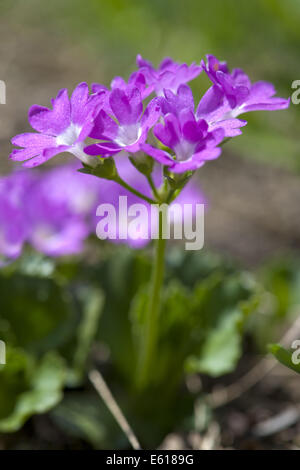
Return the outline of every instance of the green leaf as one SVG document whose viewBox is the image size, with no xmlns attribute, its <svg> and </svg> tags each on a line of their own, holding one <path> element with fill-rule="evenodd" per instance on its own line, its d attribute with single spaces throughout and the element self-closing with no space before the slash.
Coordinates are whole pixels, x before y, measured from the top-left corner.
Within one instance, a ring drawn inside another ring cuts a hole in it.
<svg viewBox="0 0 300 470">
<path fill-rule="evenodd" d="M 270 344 L 268 347 L 269 350 L 275 357 L 279 362 L 292 370 L 300 374 L 300 363 L 296 364 L 293 360 L 293 354 L 296 353 L 294 350 L 288 350 L 278 344 Z M 300 354 L 298 353 L 297 353 L 299 357 Z"/>
<path fill-rule="evenodd" d="M 6 365 L 0 370 L 2 395 L 11 393 L 11 384 L 15 381 L 14 394 L 14 405 L 9 415 L 0 420 L 0 432 L 13 432 L 21 428 L 27 419 L 32 415 L 45 413 L 59 403 L 63 396 L 63 390 L 65 379 L 65 369 L 64 362 L 61 357 L 54 353 L 49 353 L 35 366 L 30 358 L 22 357 L 22 353 L 18 351 L 13 355 L 19 359 L 11 365 L 10 360 L 10 356 L 8 356 Z M 16 363 L 19 369 L 18 375 L 16 373 Z"/>
<path fill-rule="evenodd" d="M 245 323 L 249 316 L 256 311 L 259 306 L 262 294 L 261 288 L 248 273 L 243 272 L 232 275 L 217 272 L 195 287 L 193 302 L 193 314 L 195 318 L 195 324 L 193 333 L 194 341 L 194 349 L 187 359 L 186 367 L 189 372 L 202 372 L 216 377 L 231 372 L 234 368 L 242 353 L 242 336 Z"/>
<path fill-rule="evenodd" d="M 186 367 L 189 372 L 200 372 L 208 374 L 215 377 L 231 372 L 234 368 L 241 354 L 241 336 L 238 327 L 238 322 L 240 319 L 240 312 L 235 310 L 234 310 L 224 315 L 216 328 L 209 333 L 201 349 L 201 352 L 199 356 L 191 356 L 187 361 Z"/>
<path fill-rule="evenodd" d="M 75 314 L 73 302 L 69 291 L 58 284 L 54 280 L 34 275 L 27 275 L 15 273 L 9 276 L 0 275 L 0 294 L 1 302 L 0 325 L 0 337 L 9 344 L 24 348 L 28 352 L 36 354 L 41 354 L 51 349 L 59 347 L 71 337 L 76 325 L 74 318 Z"/>
</svg>

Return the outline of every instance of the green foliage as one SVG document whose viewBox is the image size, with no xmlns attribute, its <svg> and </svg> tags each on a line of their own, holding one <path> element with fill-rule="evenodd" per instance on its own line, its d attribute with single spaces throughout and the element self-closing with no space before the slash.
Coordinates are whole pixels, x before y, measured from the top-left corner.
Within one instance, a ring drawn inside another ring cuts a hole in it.
<svg viewBox="0 0 300 470">
<path fill-rule="evenodd" d="M 39 362 L 27 355 L 25 351 L 19 350 L 9 349 L 7 356 L 7 365 L 0 366 L 1 395 L 0 424 L 0 432 L 13 432 L 19 429 L 30 416 L 47 412 L 62 400 L 65 375 L 64 361 L 56 353 L 48 353 Z"/>
<path fill-rule="evenodd" d="M 215 376 L 232 371 L 241 355 L 243 327 L 248 316 L 258 309 L 262 295 L 262 289 L 248 272 L 235 272 L 231 267 L 214 256 L 205 255 L 183 256 L 178 252 L 171 252 L 169 260 L 168 279 L 164 288 L 162 306 L 160 313 L 157 355 L 152 358 L 153 372 L 149 386 L 174 388 L 181 382 L 185 371 L 202 372 Z M 105 265 L 99 268 L 102 272 L 106 272 L 104 289 L 106 293 L 106 302 L 101 322 L 100 335 L 109 344 L 114 362 L 124 376 L 131 383 L 135 382 L 142 347 L 146 308 L 148 297 L 149 266 L 146 258 L 139 254 L 132 256 L 129 252 L 111 259 L 106 271 Z M 114 270 L 117 276 L 110 277 L 109 270 Z M 165 385 L 165 377 L 171 374 L 171 379 Z M 122 287 L 126 279 L 126 286 Z M 208 358 L 213 351 L 213 356 Z"/>
<path fill-rule="evenodd" d="M 250 319 L 249 326 L 249 330 L 254 338 L 256 343 L 264 353 L 266 349 L 266 345 L 281 337 L 287 322 L 293 322 L 299 313 L 300 303 L 300 264 L 297 258 L 290 256 L 284 258 L 280 258 L 268 263 L 261 268 L 258 277 L 265 290 L 264 298 L 262 302 L 261 311 L 261 315 L 255 315 Z"/>
<path fill-rule="evenodd" d="M 35 275 L 28 275 L 21 272 L 15 272 L 11 275 L 0 274 L 0 291 L 1 303 L 0 326 L 0 337 L 9 343 L 26 349 L 26 350 L 36 354 L 40 354 L 52 348 L 57 348 L 63 344 L 66 340 L 71 338 L 73 317 L 74 313 L 70 293 L 52 279 Z"/>
<path fill-rule="evenodd" d="M 178 249 L 171 249 L 168 254 L 156 351 L 151 360 L 151 375 L 144 389 L 139 390 L 137 377 L 142 346 L 151 264 L 150 253 L 109 246 L 102 251 L 96 262 L 68 259 L 57 262 L 31 253 L 23 257 L 19 262 L 4 269 L 0 275 L 1 310 L 0 319 L 0 338 L 7 342 L 7 364 L 0 370 L 0 432 L 10 432 L 19 429 L 31 415 L 51 411 L 51 419 L 66 432 L 89 443 L 95 448 L 126 447 L 127 442 L 105 406 L 88 384 L 87 372 L 97 358 L 102 344 L 106 351 L 104 374 L 122 408 L 145 445 L 154 446 L 171 430 L 186 423 L 193 410 L 193 396 L 183 387 L 185 375 L 202 373 L 216 378 L 233 371 L 243 352 L 243 337 L 245 333 L 257 336 L 258 325 L 262 325 L 261 343 L 265 345 L 274 324 L 278 326 L 299 303 L 299 266 L 287 259 L 265 267 L 257 276 L 238 269 L 230 262 L 208 252 L 188 253 Z"/>
<path fill-rule="evenodd" d="M 0 432 L 12 432 L 18 430 L 31 415 L 48 412 L 62 399 L 65 386 L 77 386 L 83 383 L 92 343 L 98 330 L 98 323 L 103 303 L 103 295 L 100 289 L 96 290 L 83 285 L 76 286 L 69 283 L 77 271 L 68 264 L 56 266 L 54 262 L 31 253 L 26 255 L 18 262 L 1 271 L 0 276 L 1 309 L 0 316 L 0 338 L 7 343 L 6 365 L 0 366 Z"/>
</svg>

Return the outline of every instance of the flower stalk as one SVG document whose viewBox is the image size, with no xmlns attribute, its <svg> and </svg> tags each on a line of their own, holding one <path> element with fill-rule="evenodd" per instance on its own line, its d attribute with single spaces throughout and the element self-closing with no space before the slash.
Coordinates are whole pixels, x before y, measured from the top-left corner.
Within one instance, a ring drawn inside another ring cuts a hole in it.
<svg viewBox="0 0 300 470">
<path fill-rule="evenodd" d="M 151 363 L 154 363 L 156 358 L 156 351 L 158 335 L 158 325 L 161 306 L 161 293 L 163 284 L 165 265 L 165 255 L 166 241 L 163 237 L 163 211 L 158 212 L 159 222 L 158 239 L 156 240 L 154 264 L 152 271 L 149 293 L 149 299 L 145 322 L 145 332 L 143 340 L 143 348 L 139 366 L 138 381 L 138 385 L 142 388 L 149 383 L 149 378 L 152 371 L 151 368 Z"/>
</svg>

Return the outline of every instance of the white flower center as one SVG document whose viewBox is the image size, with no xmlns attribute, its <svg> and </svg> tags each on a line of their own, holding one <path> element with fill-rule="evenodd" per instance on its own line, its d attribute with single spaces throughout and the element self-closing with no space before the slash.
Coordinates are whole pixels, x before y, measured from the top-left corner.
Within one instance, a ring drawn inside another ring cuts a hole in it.
<svg viewBox="0 0 300 470">
<path fill-rule="evenodd" d="M 81 131 L 81 127 L 72 123 L 71 123 L 69 127 L 65 129 L 65 131 L 56 138 L 56 141 L 58 145 L 65 145 L 72 146 L 76 141 Z"/>
<path fill-rule="evenodd" d="M 71 147 L 68 151 L 78 158 L 84 163 L 89 165 L 93 167 L 97 166 L 98 162 L 97 158 L 92 156 L 87 155 L 83 150 L 85 145 L 84 142 L 75 143 L 82 129 L 80 126 L 71 123 L 70 125 L 63 133 L 56 137 L 56 141 L 57 145 L 65 145 Z"/>
<path fill-rule="evenodd" d="M 131 145 L 137 142 L 141 136 L 142 130 L 138 123 L 134 124 L 121 126 L 120 125 L 117 137 L 115 138 L 115 142 L 119 145 L 123 147 Z"/>
<path fill-rule="evenodd" d="M 185 140 L 181 140 L 174 148 L 177 159 L 177 160 L 181 161 L 185 161 L 189 159 L 193 154 L 195 149 L 195 144 L 192 143 Z"/>
</svg>

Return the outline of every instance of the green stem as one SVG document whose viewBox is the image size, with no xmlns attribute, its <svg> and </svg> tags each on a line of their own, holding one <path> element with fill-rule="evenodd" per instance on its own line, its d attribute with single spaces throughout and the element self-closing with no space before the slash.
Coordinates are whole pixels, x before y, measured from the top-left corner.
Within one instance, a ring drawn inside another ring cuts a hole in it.
<svg viewBox="0 0 300 470">
<path fill-rule="evenodd" d="M 138 379 L 140 386 L 143 387 L 147 384 L 150 373 L 155 373 L 149 369 L 153 358 L 155 359 L 157 340 L 158 320 L 160 311 L 161 299 L 161 293 L 164 275 L 165 254 L 166 240 L 162 237 L 163 219 L 163 211 L 159 211 L 159 233 L 156 242 L 155 258 L 153 267 L 150 287 L 148 308 L 146 314 L 146 319 L 144 343 L 140 364 L 140 371 Z"/>
<path fill-rule="evenodd" d="M 119 177 L 115 179 L 116 182 L 129 191 L 138 197 L 142 199 L 151 204 L 156 204 L 156 201 L 148 197 L 132 187 Z"/>
<path fill-rule="evenodd" d="M 154 196 L 155 196 L 158 201 L 160 200 L 160 197 L 154 183 L 151 175 L 146 175 L 146 177 L 151 188 Z"/>
</svg>

